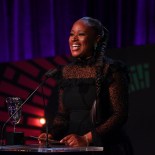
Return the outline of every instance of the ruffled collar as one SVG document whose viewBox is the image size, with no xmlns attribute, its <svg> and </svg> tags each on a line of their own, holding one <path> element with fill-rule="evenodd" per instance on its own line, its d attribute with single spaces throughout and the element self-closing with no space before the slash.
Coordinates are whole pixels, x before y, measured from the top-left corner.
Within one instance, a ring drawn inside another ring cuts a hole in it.
<svg viewBox="0 0 155 155">
<path fill-rule="evenodd" d="M 72 64 L 80 66 L 90 66 L 94 65 L 96 61 L 95 57 L 91 56 L 92 57 L 88 57 L 84 58 L 86 57 L 83 58 L 79 58 L 71 57 Z"/>
</svg>

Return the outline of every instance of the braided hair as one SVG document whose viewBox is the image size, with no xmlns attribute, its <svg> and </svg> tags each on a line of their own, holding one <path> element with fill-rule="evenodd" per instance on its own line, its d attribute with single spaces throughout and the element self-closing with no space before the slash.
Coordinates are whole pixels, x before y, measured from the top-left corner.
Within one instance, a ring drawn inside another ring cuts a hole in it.
<svg viewBox="0 0 155 155">
<path fill-rule="evenodd" d="M 91 17 L 84 17 L 80 19 L 80 20 L 84 21 L 87 25 L 91 27 L 95 30 L 96 34 L 100 36 L 100 39 L 96 45 L 94 45 L 94 55 L 96 62 L 95 61 L 96 71 L 96 92 L 97 98 L 100 94 L 101 86 L 103 79 L 103 58 L 105 55 L 105 51 L 109 37 L 109 32 L 102 24 L 98 19 L 95 19 Z"/>
</svg>

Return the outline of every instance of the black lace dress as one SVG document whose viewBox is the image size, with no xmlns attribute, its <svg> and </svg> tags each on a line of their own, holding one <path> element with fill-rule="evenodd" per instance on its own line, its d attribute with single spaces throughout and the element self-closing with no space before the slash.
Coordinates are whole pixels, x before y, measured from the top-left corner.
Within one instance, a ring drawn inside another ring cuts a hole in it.
<svg viewBox="0 0 155 155">
<path fill-rule="evenodd" d="M 128 113 L 128 80 L 121 63 L 117 62 L 107 61 L 107 59 L 104 63 L 102 70 L 103 70 L 103 78 L 101 86 L 101 92 L 97 100 L 96 91 L 96 76 L 97 74 L 95 65 L 91 65 L 87 62 L 83 63 L 79 63 L 75 62 L 68 65 L 63 68 L 62 73 L 62 79 L 60 84 L 59 97 L 59 103 L 58 112 L 53 122 L 51 131 L 56 139 L 60 139 L 64 136 L 68 134 L 74 134 L 83 135 L 90 131 L 92 132 L 93 140 L 91 145 L 98 146 L 104 146 L 104 154 L 107 155 L 122 155 L 131 154 L 127 139 L 127 138 L 122 130 L 123 124 L 126 122 Z M 93 123 L 93 116 L 92 112 L 94 103 L 96 101 L 100 102 L 96 108 L 96 112 L 99 115 L 99 119 L 97 123 Z"/>
</svg>

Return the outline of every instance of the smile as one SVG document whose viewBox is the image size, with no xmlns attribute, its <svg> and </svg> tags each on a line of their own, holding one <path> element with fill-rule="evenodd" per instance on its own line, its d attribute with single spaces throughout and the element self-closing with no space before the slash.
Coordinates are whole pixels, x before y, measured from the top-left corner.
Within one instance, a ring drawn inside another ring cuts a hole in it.
<svg viewBox="0 0 155 155">
<path fill-rule="evenodd" d="M 76 44 L 73 44 L 72 46 L 72 50 L 79 50 L 80 49 L 80 45 Z"/>
</svg>

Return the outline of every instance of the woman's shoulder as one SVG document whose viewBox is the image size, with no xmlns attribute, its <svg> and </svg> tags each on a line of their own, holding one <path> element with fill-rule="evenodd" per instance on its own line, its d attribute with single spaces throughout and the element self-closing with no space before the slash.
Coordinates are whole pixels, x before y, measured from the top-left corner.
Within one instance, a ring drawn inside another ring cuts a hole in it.
<svg viewBox="0 0 155 155">
<path fill-rule="evenodd" d="M 127 79 L 128 82 L 130 82 L 129 70 L 129 66 L 124 62 L 121 60 L 117 60 L 109 58 L 106 58 L 105 60 L 105 64 L 108 66 L 107 75 L 111 77 L 113 77 L 113 75 L 115 75 L 123 77 L 126 79 Z"/>
<path fill-rule="evenodd" d="M 109 57 L 105 57 L 105 65 L 108 65 L 109 66 L 109 70 L 112 72 L 129 72 L 129 67 L 128 66 L 124 61 L 110 58 Z"/>
</svg>

